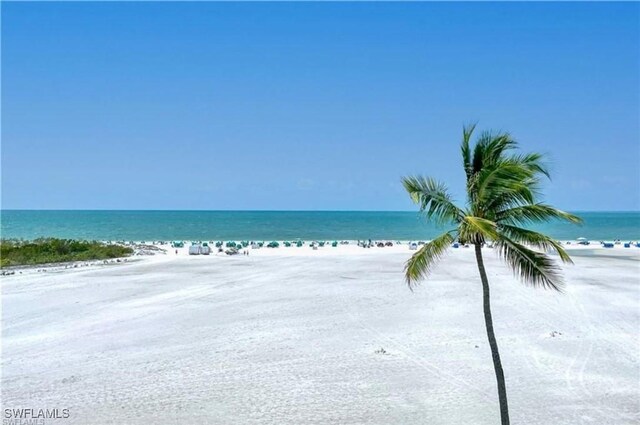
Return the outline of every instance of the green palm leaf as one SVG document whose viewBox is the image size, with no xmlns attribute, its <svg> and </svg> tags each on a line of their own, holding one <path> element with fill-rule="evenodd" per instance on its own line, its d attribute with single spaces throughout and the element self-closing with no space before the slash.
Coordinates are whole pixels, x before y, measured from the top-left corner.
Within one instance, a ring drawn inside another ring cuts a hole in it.
<svg viewBox="0 0 640 425">
<path fill-rule="evenodd" d="M 499 235 L 496 223 L 490 220 L 475 216 L 468 215 L 464 217 L 462 224 L 459 226 L 458 231 L 460 241 L 464 243 L 470 242 L 471 243 L 483 243 L 487 240 L 495 240 L 499 238 Z"/>
<path fill-rule="evenodd" d="M 494 165 L 496 161 L 500 160 L 506 152 L 517 147 L 517 144 L 508 133 L 502 133 L 496 134 L 486 131 L 483 132 L 478 140 L 474 149 L 472 164 L 473 173 L 476 173 L 487 167 Z"/>
<path fill-rule="evenodd" d="M 573 263 L 570 257 L 559 243 L 550 237 L 540 233 L 526 229 L 521 228 L 514 226 L 501 224 L 500 227 L 500 231 L 502 235 L 507 235 L 507 237 L 519 243 L 524 243 L 537 248 L 546 252 L 551 251 L 556 252 L 562 261 L 566 263 Z"/>
<path fill-rule="evenodd" d="M 475 200 L 475 206 L 477 210 L 491 211 L 495 210 L 497 206 L 510 205 L 517 205 L 534 202 L 539 184 L 539 181 L 532 170 L 521 164 L 510 162 L 502 162 L 490 167 L 486 168 L 476 174 L 477 183 L 472 189 L 475 193 L 473 197 Z"/>
<path fill-rule="evenodd" d="M 447 223 L 456 223 L 460 221 L 464 215 L 463 211 L 455 205 L 445 185 L 433 179 L 420 176 L 404 177 L 402 183 L 414 202 L 420 206 L 421 212 L 425 213 L 427 218 L 434 220 L 440 224 Z"/>
<path fill-rule="evenodd" d="M 523 205 L 496 212 L 496 221 L 511 224 L 525 224 L 546 221 L 553 219 L 564 220 L 576 224 L 582 223 L 582 219 L 577 216 L 557 209 L 542 203 Z"/>
<path fill-rule="evenodd" d="M 563 283 L 559 273 L 559 269 L 552 259 L 545 254 L 530 249 L 502 235 L 500 240 L 495 241 L 497 250 L 502 258 L 503 258 L 513 271 L 522 281 L 535 287 L 540 286 L 549 289 L 561 291 Z"/>
<path fill-rule="evenodd" d="M 472 124 L 469 124 L 463 127 L 463 135 L 461 147 L 461 151 L 463 159 L 463 166 L 468 178 L 472 174 L 473 170 L 472 169 L 471 161 L 470 140 L 476 126 L 476 122 Z"/>
<path fill-rule="evenodd" d="M 430 272 L 435 264 L 452 244 L 454 239 L 450 232 L 446 232 L 423 246 L 405 263 L 405 275 L 408 286 L 412 289 L 418 281 L 426 277 Z"/>
</svg>

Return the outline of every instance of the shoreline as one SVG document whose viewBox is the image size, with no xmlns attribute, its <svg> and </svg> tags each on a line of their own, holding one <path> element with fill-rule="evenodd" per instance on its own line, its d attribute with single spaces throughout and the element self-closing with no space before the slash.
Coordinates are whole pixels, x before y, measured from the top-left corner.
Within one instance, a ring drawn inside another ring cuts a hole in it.
<svg viewBox="0 0 640 425">
<path fill-rule="evenodd" d="M 212 261 L 222 258 L 244 258 L 243 251 L 247 251 L 249 258 L 262 257 L 278 258 L 285 257 L 334 257 L 347 258 L 356 256 L 373 256 L 406 255 L 407 258 L 417 251 L 409 249 L 408 240 L 392 246 L 363 248 L 354 241 L 334 247 L 327 245 L 313 249 L 311 245 L 312 241 L 303 241 L 306 243 L 301 247 L 296 246 L 271 248 L 265 246 L 258 248 L 247 247 L 240 249 L 240 254 L 230 255 L 224 253 L 229 248 L 223 247 L 223 252 L 218 252 L 218 248 L 213 246 L 210 254 L 189 255 L 189 243 L 180 248 L 174 248 L 169 244 L 145 244 L 139 243 L 133 244 L 134 252 L 132 256 L 100 260 L 88 260 L 30 265 L 22 265 L 3 267 L 0 271 L 0 277 L 6 277 L 51 272 L 57 273 L 90 270 L 98 268 L 120 266 L 136 263 L 143 261 L 196 260 L 204 261 L 208 258 Z M 626 248 L 621 245 L 616 245 L 612 248 L 606 248 L 600 244 L 580 245 L 575 244 L 567 245 L 563 245 L 570 256 L 585 258 L 599 258 L 640 259 L 640 248 L 633 246 Z M 457 248 L 450 247 L 449 253 L 472 251 L 471 247 L 461 245 Z M 483 252 L 491 253 L 495 249 L 485 246 Z M 552 259 L 557 259 L 557 254 L 549 253 Z"/>
</svg>

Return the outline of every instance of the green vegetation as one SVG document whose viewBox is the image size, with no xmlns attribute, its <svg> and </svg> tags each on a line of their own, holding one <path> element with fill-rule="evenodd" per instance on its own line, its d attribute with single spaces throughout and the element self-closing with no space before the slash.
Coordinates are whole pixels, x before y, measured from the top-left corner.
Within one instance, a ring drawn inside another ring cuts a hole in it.
<svg viewBox="0 0 640 425">
<path fill-rule="evenodd" d="M 67 239 L 42 238 L 31 241 L 4 239 L 0 240 L 0 267 L 23 265 L 30 265 L 65 262 L 94 260 L 115 258 L 128 256 L 134 252 L 131 248 L 119 245 L 107 245 L 103 243 L 94 241 L 80 241 Z"/>
<path fill-rule="evenodd" d="M 542 178 L 550 176 L 539 153 L 517 154 L 512 152 L 518 145 L 508 133 L 483 132 L 471 148 L 470 141 L 475 125 L 464 127 L 461 149 L 463 169 L 466 175 L 466 203 L 463 209 L 454 203 L 445 184 L 420 176 L 403 178 L 403 184 L 412 199 L 429 220 L 452 226 L 449 230 L 425 245 L 410 258 L 405 267 L 406 278 L 410 287 L 429 273 L 434 265 L 454 242 L 473 245 L 482 285 L 485 324 L 496 376 L 502 425 L 509 425 L 509 417 L 505 379 L 494 332 L 490 304 L 490 292 L 481 249 L 485 242 L 492 241 L 496 251 L 520 279 L 531 285 L 557 290 L 561 289 L 562 282 L 558 267 L 546 252 L 555 251 L 562 262 L 571 262 L 570 257 L 556 241 L 545 235 L 529 230 L 525 226 L 531 223 L 558 219 L 580 224 L 582 219 L 536 200 Z"/>
</svg>

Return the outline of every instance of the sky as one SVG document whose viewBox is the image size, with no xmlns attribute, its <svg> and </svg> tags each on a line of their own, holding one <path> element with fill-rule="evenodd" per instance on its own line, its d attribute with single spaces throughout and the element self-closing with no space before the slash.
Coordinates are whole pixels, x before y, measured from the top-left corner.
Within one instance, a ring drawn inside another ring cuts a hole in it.
<svg viewBox="0 0 640 425">
<path fill-rule="evenodd" d="M 463 175 L 459 150 L 462 124 L 478 121 L 478 129 L 508 130 L 519 142 L 522 150 L 547 153 L 553 179 L 545 185 L 543 200 L 570 211 L 640 210 L 640 3 L 625 3 L 55 3 L 2 3 L 2 209 L 396 210 L 415 210 L 399 181 L 403 175 L 429 175 L 448 183 L 455 198 L 463 201 Z"/>
</svg>

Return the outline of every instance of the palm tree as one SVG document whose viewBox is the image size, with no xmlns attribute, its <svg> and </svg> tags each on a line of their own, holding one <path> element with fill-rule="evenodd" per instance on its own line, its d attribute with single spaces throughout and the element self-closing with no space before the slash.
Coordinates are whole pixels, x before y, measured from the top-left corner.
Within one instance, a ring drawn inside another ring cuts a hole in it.
<svg viewBox="0 0 640 425">
<path fill-rule="evenodd" d="M 464 170 L 466 174 L 466 190 L 467 202 L 464 208 L 456 205 L 445 185 L 431 178 L 416 176 L 402 178 L 404 187 L 425 216 L 441 225 L 450 224 L 452 228 L 426 244 L 409 259 L 405 266 L 406 279 L 411 290 L 419 280 L 424 279 L 455 240 L 473 245 L 482 284 L 485 324 L 496 376 L 502 425 L 509 425 L 509 416 L 505 380 L 494 331 L 490 306 L 490 291 L 481 248 L 487 241 L 492 241 L 496 250 L 520 279 L 529 284 L 559 291 L 563 288 L 558 266 L 545 252 L 554 251 L 564 263 L 571 263 L 571 259 L 559 243 L 548 236 L 522 227 L 528 224 L 555 219 L 565 220 L 574 223 L 581 223 L 581 218 L 537 201 L 541 179 L 550 176 L 540 153 L 516 154 L 517 142 L 507 133 L 483 132 L 478 138 L 472 150 L 470 140 L 476 124 L 464 126 L 461 148 Z"/>
</svg>

